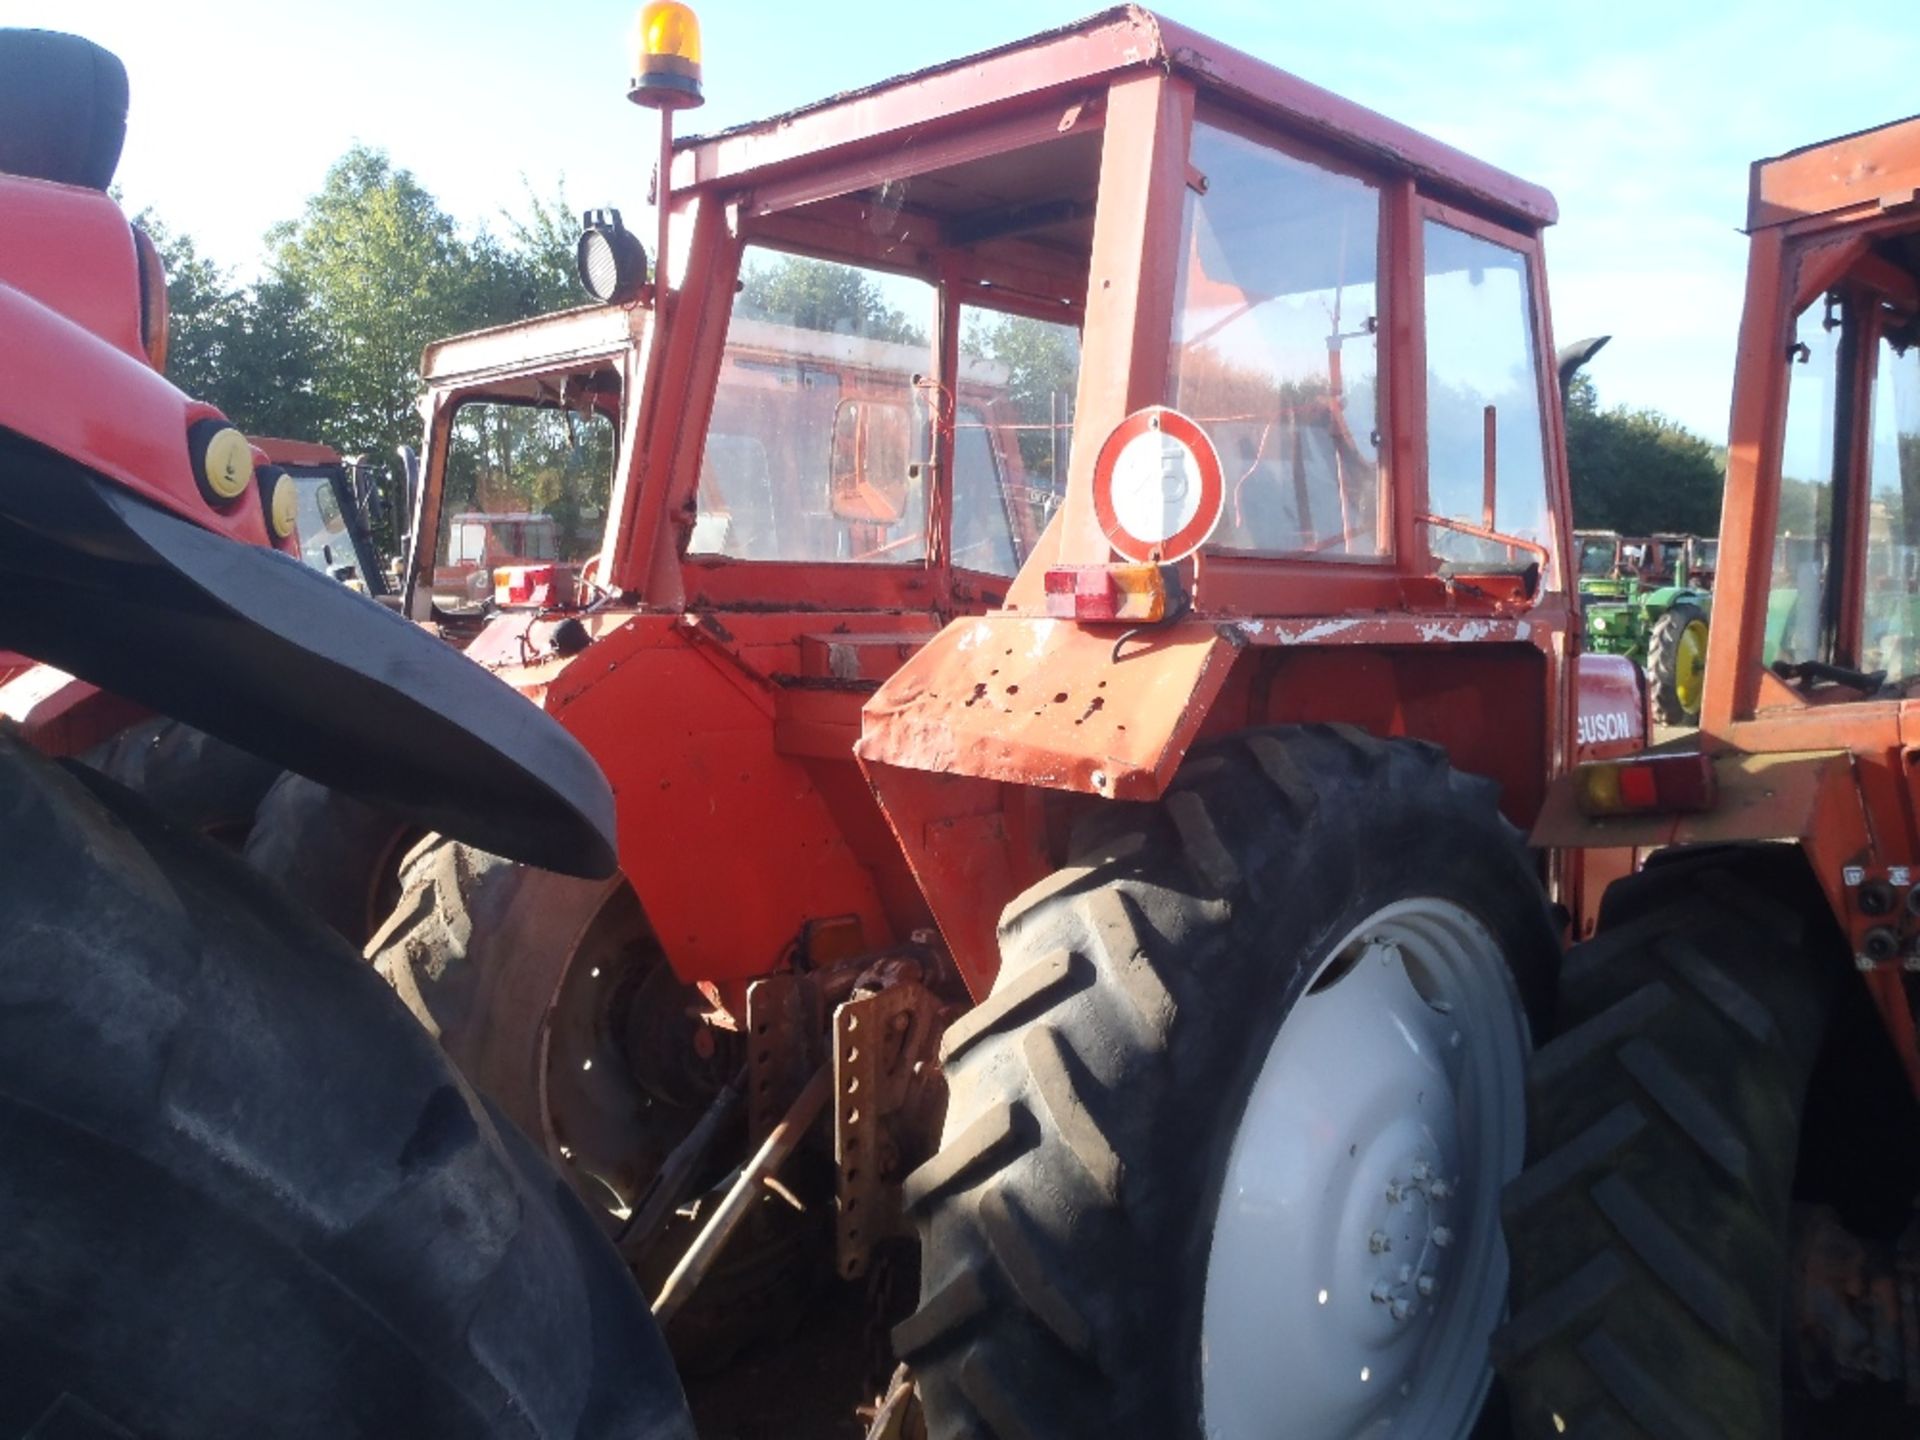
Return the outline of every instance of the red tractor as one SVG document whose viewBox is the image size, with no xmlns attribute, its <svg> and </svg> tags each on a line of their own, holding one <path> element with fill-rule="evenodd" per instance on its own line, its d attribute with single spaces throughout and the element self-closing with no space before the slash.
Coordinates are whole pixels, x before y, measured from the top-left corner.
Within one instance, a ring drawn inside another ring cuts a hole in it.
<svg viewBox="0 0 1920 1440">
<path fill-rule="evenodd" d="M 616 217 L 597 216 L 581 244 L 583 278 L 608 304 L 429 351 L 429 438 L 406 577 L 411 615 L 434 620 L 432 573 L 476 493 L 605 516 L 555 555 L 581 583 L 493 620 L 467 650 L 583 739 L 616 788 L 621 879 L 567 881 L 443 838 L 406 856 L 402 899 L 367 951 L 471 1078 L 567 1166 L 647 1285 L 683 1360 L 710 1365 L 789 1317 L 821 1268 L 869 1285 L 884 1323 L 895 1277 L 922 1268 L 926 1304 L 893 1335 L 910 1367 L 874 1422 L 902 1424 L 916 1384 L 932 1434 L 1256 1434 L 1354 1435 L 1403 1413 L 1464 1437 L 1492 1384 L 1487 1342 L 1506 1307 L 1497 1195 L 1522 1164 L 1528 1034 L 1548 1025 L 1560 935 L 1548 894 L 1590 925 L 1602 867 L 1529 856 L 1518 836 L 1583 743 L 1636 747 L 1645 705 L 1626 662 L 1577 653 L 1560 417 L 1538 235 L 1554 214 L 1547 194 L 1178 26 L 1130 9 L 669 151 L 667 257 L 652 268 Z M 685 76 L 690 15 L 658 4 L 643 16 L 643 73 Z M 1270 1059 L 1274 1109 L 1224 1192 L 1235 1136 Z M 1282 1367 L 1259 1342 L 1279 1325 L 1320 1340 Z M 1298 1219 L 1275 1245 L 1262 1206 Z"/>
<path fill-rule="evenodd" d="M 17 1435 L 552 1436 L 692 1436 L 657 1334 L 585 1211 L 521 1137 L 466 1085 L 347 948 L 217 848 L 94 771 L 53 761 L 11 725 L 0 730 L 0 928 L 0 1138 L 0 1430 Z M 158 252 L 106 193 L 124 137 L 128 77 L 115 57 L 76 36 L 6 29 L 0 43 L 0 646 L 489 847 L 588 876 L 611 868 L 611 797 L 588 755 L 507 689 L 384 608 L 298 562 L 295 482 L 219 414 L 162 378 L 168 324 Z"/>
</svg>

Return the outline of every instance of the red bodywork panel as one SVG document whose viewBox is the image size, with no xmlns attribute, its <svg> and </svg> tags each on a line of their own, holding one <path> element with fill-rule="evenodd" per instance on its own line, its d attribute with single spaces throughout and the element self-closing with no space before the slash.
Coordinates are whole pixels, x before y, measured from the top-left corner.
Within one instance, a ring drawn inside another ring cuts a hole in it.
<svg viewBox="0 0 1920 1440">
<path fill-rule="evenodd" d="M 1638 666 L 1625 656 L 1582 653 L 1575 663 L 1576 713 L 1576 760 L 1580 762 L 1626 755 L 1646 747 L 1648 736 L 1648 702 L 1644 677 Z"/>
<path fill-rule="evenodd" d="M 858 754 L 974 996 L 984 996 L 999 968 L 995 926 L 1003 906 L 1064 861 L 1064 838 L 1073 818 L 1103 799 L 1151 801 L 1160 795 L 1194 741 L 1270 723 L 1354 724 L 1374 734 L 1427 739 L 1444 746 L 1460 768 L 1501 781 L 1503 810 L 1518 824 L 1529 824 L 1542 799 L 1556 717 L 1549 652 L 1564 616 L 1532 617 L 1390 616 L 1218 623 L 1193 620 L 1133 636 L 1112 659 L 1124 629 L 1003 613 L 953 624 L 903 667 L 867 703 Z"/>
<path fill-rule="evenodd" d="M 191 471 L 186 432 L 195 421 L 220 415 L 213 406 L 188 398 L 150 367 L 140 340 L 140 266 L 129 224 L 116 203 L 102 192 L 0 174 L 0 277 L 0 425 L 81 463 L 144 499 L 205 528 L 252 545 L 271 543 L 262 508 L 251 489 L 234 504 L 217 510 L 204 500 Z M 88 403 L 76 405 L 69 378 L 88 376 Z M 298 553 L 290 538 L 275 545 L 286 553 Z"/>
<path fill-rule="evenodd" d="M 908 614 L 645 614 L 605 611 L 582 618 L 594 642 L 570 659 L 543 659 L 555 621 L 502 616 L 466 652 L 546 708 L 597 757 L 616 791 L 620 863 L 677 975 L 727 986 L 778 969 L 803 941 L 807 921 L 855 916 L 870 947 L 902 940 L 931 919 L 851 756 L 863 700 L 934 630 L 935 618 Z"/>
</svg>

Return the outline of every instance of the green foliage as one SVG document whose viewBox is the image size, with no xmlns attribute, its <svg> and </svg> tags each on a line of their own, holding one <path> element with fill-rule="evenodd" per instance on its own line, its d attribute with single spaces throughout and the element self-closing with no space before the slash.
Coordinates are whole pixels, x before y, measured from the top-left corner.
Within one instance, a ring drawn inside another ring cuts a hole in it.
<svg viewBox="0 0 1920 1440">
<path fill-rule="evenodd" d="M 1067 470 L 1067 448 L 1079 366 L 1079 335 L 1073 326 L 969 308 L 961 343 L 963 356 L 979 356 L 1006 366 L 1008 397 L 1019 429 L 1018 442 L 1025 469 L 1037 480 L 1064 490 Z"/>
<path fill-rule="evenodd" d="M 166 370 L 169 378 L 187 392 L 214 404 L 251 435 L 318 439 L 322 420 L 321 405 L 313 390 L 311 357 L 316 347 L 306 297 L 285 281 L 270 278 L 251 288 L 236 285 L 225 271 L 199 253 L 190 236 L 176 235 L 149 209 L 136 218 L 152 237 L 166 269 L 171 333 Z"/>
<path fill-rule="evenodd" d="M 301 297 L 317 344 L 311 356 L 313 388 L 324 413 L 322 437 L 348 448 L 386 454 L 401 443 L 418 444 L 419 357 L 430 340 L 530 313 L 541 291 L 531 266 L 484 234 L 471 243 L 409 171 L 395 168 L 384 153 L 358 144 L 333 165 L 300 219 L 277 227 L 267 237 L 274 251 L 269 276 L 292 296 Z"/>
<path fill-rule="evenodd" d="M 927 345 L 927 329 L 888 302 L 874 275 L 852 266 L 790 255 L 761 258 L 744 271 L 738 309 L 741 314 L 826 333 L 851 334 L 897 343 Z"/>
<path fill-rule="evenodd" d="M 501 211 L 505 235 L 465 234 L 409 171 L 395 167 L 383 152 L 356 144 L 332 166 L 301 216 L 268 232 L 264 272 L 253 285 L 242 285 L 148 211 L 140 216 L 166 263 L 172 320 L 168 375 L 185 390 L 216 405 L 249 434 L 323 441 L 346 453 L 389 457 L 399 444 L 420 445 L 418 361 L 427 343 L 463 331 L 558 310 L 576 302 L 573 284 L 574 223 L 562 188 L 543 198 L 528 184 L 520 212 Z"/>
<path fill-rule="evenodd" d="M 1601 409 L 1591 379 L 1576 375 L 1567 394 L 1567 447 L 1576 527 L 1617 530 L 1627 534 L 1678 532 L 1708 535 L 1717 534 L 1725 454 L 1678 423 L 1654 410 Z"/>
</svg>

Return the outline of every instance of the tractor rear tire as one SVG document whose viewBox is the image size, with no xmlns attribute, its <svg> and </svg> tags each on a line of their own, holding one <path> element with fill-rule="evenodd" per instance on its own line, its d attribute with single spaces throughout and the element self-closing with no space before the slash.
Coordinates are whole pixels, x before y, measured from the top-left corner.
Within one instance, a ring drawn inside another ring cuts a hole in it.
<svg viewBox="0 0 1920 1440">
<path fill-rule="evenodd" d="M 941 1148 L 904 1189 L 922 1235 L 922 1305 L 893 1335 L 918 1380 L 932 1438 L 1102 1436 L 1117 1440 L 1346 1440 L 1391 1411 L 1421 1405 L 1419 1435 L 1467 1436 L 1492 1382 L 1485 1342 L 1503 1310 L 1505 1263 L 1496 1221 L 1498 1189 L 1519 1170 L 1528 1013 L 1544 1002 L 1558 948 L 1537 873 L 1488 781 L 1453 771 L 1436 746 L 1311 725 L 1254 732 L 1195 749 L 1160 804 L 1099 809 L 1075 834 L 1074 863 L 1011 902 L 999 922 L 1003 963 L 989 997 L 949 1029 L 942 1049 L 951 1095 Z M 1455 1130 L 1450 1119 L 1459 1074 L 1495 1103 Z M 1473 1137 L 1429 1166 L 1420 1148 L 1439 1132 Z M 1301 1163 L 1297 1207 L 1262 1208 Z M 1416 917 L 1442 939 L 1415 943 Z M 1474 1174 L 1446 1172 L 1467 1151 Z M 1474 976 L 1471 1005 L 1452 979 Z"/>
<path fill-rule="evenodd" d="M 63 768 L 0 735 L 0 932 L 8 937 L 0 982 L 0 1204 L 0 1433 L 173 1440 L 215 1435 L 306 1437 L 693 1437 L 660 1337 L 616 1257 L 575 1198 L 514 1131 L 475 1098 L 365 964 L 227 853 L 170 823 L 136 797 L 82 767 Z"/>
<path fill-rule="evenodd" d="M 682 1026 L 706 1003 L 670 973 L 630 887 L 622 881 L 584 881 L 522 865 L 443 837 L 431 837 L 408 854 L 402 868 L 403 898 L 366 950 L 373 963 L 472 1085 L 536 1138 L 610 1227 L 639 1201 L 663 1161 L 744 1061 L 744 1053 L 721 1042 L 704 1061 L 694 1054 Z M 729 1243 L 714 1269 L 667 1327 L 667 1341 L 684 1373 L 719 1370 L 749 1343 L 790 1330 L 826 1268 L 825 1204 L 800 1215 L 770 1191 Z M 700 1228 L 677 1215 L 635 1266 L 642 1287 L 656 1291 Z M 745 1148 L 745 1125 L 740 1123 L 717 1139 L 708 1185 L 725 1183 Z M 808 1193 L 804 1154 L 789 1163 L 792 1187 Z M 663 1023 L 636 1027 L 627 1021 L 637 1004 Z M 718 1195 L 699 1197 L 697 1216 L 708 1215 Z"/>
<path fill-rule="evenodd" d="M 1699 720 L 1708 620 L 1704 609 L 1690 602 L 1681 601 L 1668 608 L 1654 625 L 1649 636 L 1647 670 L 1657 720 L 1670 725 L 1696 725 Z"/>
<path fill-rule="evenodd" d="M 1529 1097 L 1530 1165 L 1509 1188 L 1503 1206 L 1513 1268 L 1512 1317 L 1495 1340 L 1519 1436 L 1647 1435 L 1655 1440 L 1772 1440 L 1782 1434 L 1782 1318 L 1789 1263 L 1789 1215 L 1802 1108 L 1838 969 L 1826 905 L 1791 847 L 1718 847 L 1621 880 L 1609 892 L 1600 934 L 1569 952 L 1561 977 L 1555 1036 L 1536 1052 Z"/>
<path fill-rule="evenodd" d="M 81 757 L 82 763 L 140 795 L 169 818 L 190 829 L 236 848 L 247 836 L 260 803 L 281 772 L 279 766 L 172 718 L 155 717 L 128 727 Z"/>
<path fill-rule="evenodd" d="M 405 851 L 420 838 L 421 832 L 389 812 L 297 774 L 281 772 L 261 798 L 243 851 L 249 864 L 287 890 L 357 949 L 362 949 L 396 904 L 400 892 L 399 871 Z"/>
</svg>

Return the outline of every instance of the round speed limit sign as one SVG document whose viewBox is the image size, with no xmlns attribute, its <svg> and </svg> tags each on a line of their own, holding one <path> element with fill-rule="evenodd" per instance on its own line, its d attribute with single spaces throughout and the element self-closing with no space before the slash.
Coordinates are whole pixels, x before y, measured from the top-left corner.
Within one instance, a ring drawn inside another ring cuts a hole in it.
<svg viewBox="0 0 1920 1440">
<path fill-rule="evenodd" d="M 1108 436 L 1096 460 L 1092 489 L 1096 516 L 1113 551 L 1133 561 L 1170 563 L 1186 556 L 1208 540 L 1224 509 L 1224 488 L 1220 461 L 1209 438 L 1196 422 L 1172 408 L 1154 406 L 1132 413 Z"/>
</svg>

